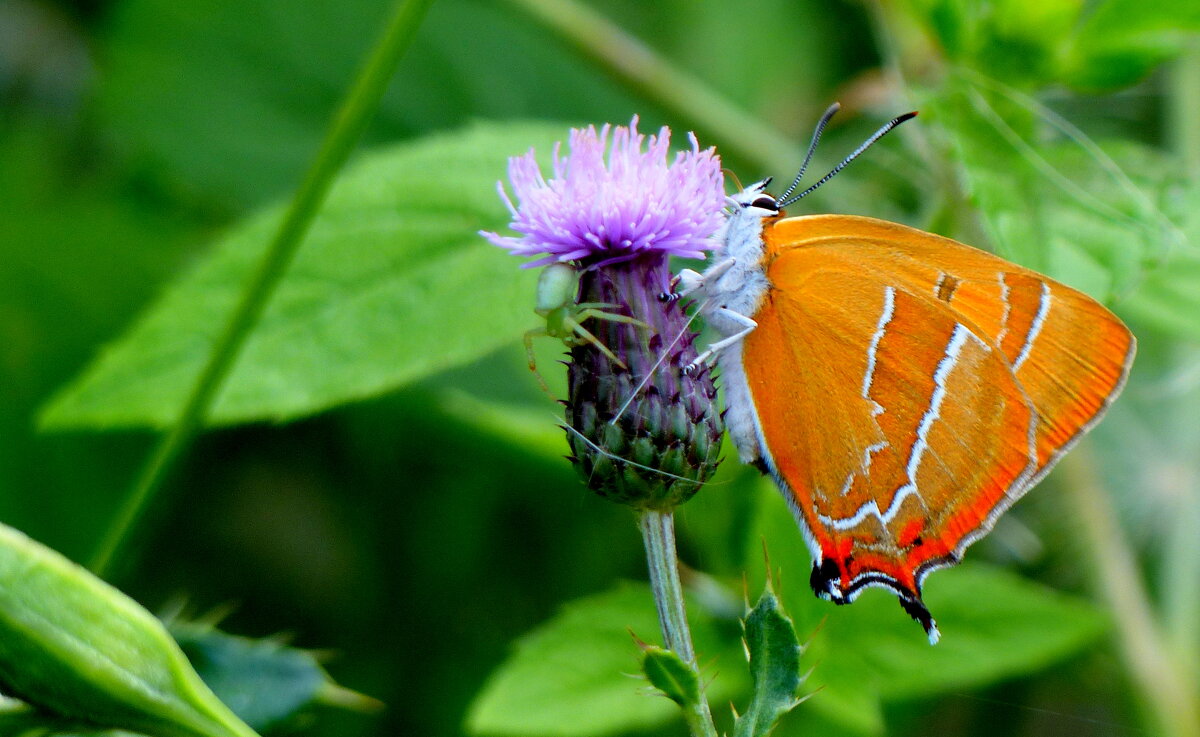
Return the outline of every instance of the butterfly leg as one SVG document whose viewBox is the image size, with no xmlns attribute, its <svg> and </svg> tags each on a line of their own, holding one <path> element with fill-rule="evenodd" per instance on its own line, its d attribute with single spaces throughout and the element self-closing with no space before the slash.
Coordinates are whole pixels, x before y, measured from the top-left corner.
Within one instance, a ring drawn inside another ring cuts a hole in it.
<svg viewBox="0 0 1200 737">
<path fill-rule="evenodd" d="M 735 265 L 735 259 L 731 258 L 713 265 L 702 274 L 691 269 L 684 269 L 671 280 L 671 292 L 660 295 L 660 301 L 667 302 L 673 302 L 699 291 L 703 291 L 707 284 L 719 277 Z"/>
<path fill-rule="evenodd" d="M 680 296 L 687 296 L 694 292 L 704 290 L 707 285 L 718 279 L 732 268 L 736 263 L 736 259 L 729 258 L 711 266 L 702 274 L 686 269 L 680 273 L 682 288 L 679 292 Z"/>
<path fill-rule="evenodd" d="M 726 272 L 730 270 L 736 263 L 736 259 L 731 257 L 709 267 L 701 277 L 704 282 L 708 282 L 716 279 L 720 277 Z"/>
<path fill-rule="evenodd" d="M 691 269 L 684 269 L 672 280 L 672 288 L 671 299 L 676 300 L 703 288 L 704 284 L 704 276 L 700 273 Z"/>
<path fill-rule="evenodd" d="M 665 303 L 672 303 L 677 301 L 687 294 L 703 286 L 703 275 L 691 269 L 684 269 L 670 280 L 669 291 L 663 292 L 658 295 L 658 301 Z M 679 285 L 683 285 L 682 290 Z"/>
<path fill-rule="evenodd" d="M 733 326 L 734 332 L 727 337 L 712 344 L 693 361 L 684 368 L 684 373 L 692 373 L 704 365 L 712 363 L 722 351 L 744 339 L 750 333 L 758 327 L 758 323 L 749 317 L 724 307 L 712 311 L 710 319 L 720 327 L 722 323 Z"/>
</svg>

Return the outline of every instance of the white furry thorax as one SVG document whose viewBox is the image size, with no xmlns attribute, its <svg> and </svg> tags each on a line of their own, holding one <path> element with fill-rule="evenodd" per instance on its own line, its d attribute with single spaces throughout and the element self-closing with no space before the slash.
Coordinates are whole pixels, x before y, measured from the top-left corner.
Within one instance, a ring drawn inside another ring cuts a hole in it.
<svg viewBox="0 0 1200 737">
<path fill-rule="evenodd" d="M 721 312 L 723 308 L 751 318 L 757 313 L 770 287 L 763 265 L 764 245 L 762 236 L 764 219 L 778 214 L 774 208 L 757 207 L 753 204 L 764 197 L 772 203 L 774 199 L 762 193 L 766 182 L 759 182 L 729 198 L 731 211 L 718 237 L 720 242 L 704 280 L 705 302 L 702 310 L 708 323 L 723 336 L 730 336 L 742 331 L 745 327 Z M 750 463 L 770 456 L 765 447 L 742 363 L 744 357 L 740 340 L 719 354 L 718 359 L 726 400 L 726 425 L 742 462 Z M 733 264 L 721 273 L 712 274 L 721 270 L 731 259 Z"/>
<path fill-rule="evenodd" d="M 723 307 L 746 316 L 753 316 L 758 310 L 769 286 L 763 266 L 763 220 L 776 214 L 775 210 L 754 206 L 754 202 L 763 198 L 775 201 L 768 195 L 762 194 L 766 181 L 751 185 L 741 192 L 728 198 L 732 210 L 717 236 L 720 244 L 714 253 L 710 270 L 732 259 L 734 264 L 713 280 L 705 279 L 705 291 L 708 298 L 704 308 L 708 322 L 723 335 L 731 335 L 742 329 L 736 324 L 722 319 L 717 310 Z"/>
</svg>

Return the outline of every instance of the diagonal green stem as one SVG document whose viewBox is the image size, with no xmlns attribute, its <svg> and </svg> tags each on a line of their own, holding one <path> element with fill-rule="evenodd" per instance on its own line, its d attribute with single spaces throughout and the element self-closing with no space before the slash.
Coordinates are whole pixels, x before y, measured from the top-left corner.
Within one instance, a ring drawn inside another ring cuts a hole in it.
<svg viewBox="0 0 1200 737">
<path fill-rule="evenodd" d="M 1193 683 L 1200 682 L 1200 560 L 1200 546 L 1196 546 L 1196 536 L 1200 526 L 1200 507 L 1194 491 L 1200 486 L 1200 473 L 1195 464 L 1181 463 L 1177 472 L 1181 474 L 1177 482 L 1183 492 L 1179 495 L 1177 512 L 1173 514 L 1164 551 L 1171 565 L 1165 566 L 1163 592 L 1165 626 L 1174 646 L 1180 652 L 1193 654 L 1185 663 Z M 1165 99 L 1168 115 L 1167 120 L 1172 148 L 1182 165 L 1187 181 L 1200 182 L 1200 39 L 1192 38 L 1184 51 L 1172 64 L 1169 77 L 1170 87 Z"/>
<path fill-rule="evenodd" d="M 682 587 L 679 576 L 674 533 L 673 511 L 642 510 L 639 514 L 638 522 L 646 549 L 649 575 L 666 647 L 674 652 L 694 669 L 698 667 L 687 621 Z M 702 696 L 698 702 L 685 708 L 684 716 L 694 737 L 716 737 L 717 733 L 706 698 Z"/>
<path fill-rule="evenodd" d="M 1200 737 L 1200 705 L 1195 695 L 1196 691 L 1186 671 L 1174 657 L 1153 612 L 1146 588 L 1095 469 L 1084 448 L 1078 448 L 1060 464 L 1074 512 L 1084 531 L 1087 552 L 1090 556 L 1100 590 L 1107 602 L 1116 624 L 1119 650 L 1134 683 L 1157 721 L 1155 733 L 1173 737 Z M 1183 657 L 1194 657 L 1193 653 L 1179 653 Z"/>
<path fill-rule="evenodd" d="M 720 141 L 725 154 L 748 161 L 764 170 L 774 169 L 782 162 L 799 161 L 802 153 L 790 139 L 733 104 L 728 99 L 696 77 L 685 72 L 594 10 L 574 0 L 508 0 L 574 46 L 579 52 L 597 62 L 606 70 L 650 99 L 692 121 L 699 132 Z"/>
<path fill-rule="evenodd" d="M 295 195 L 256 272 L 246 284 L 238 304 L 213 347 L 207 363 L 197 377 L 190 394 L 173 427 L 159 441 L 94 554 L 89 567 L 100 576 L 105 574 L 177 460 L 203 423 L 217 393 L 266 304 L 303 241 L 336 176 L 355 147 L 433 0 L 397 0 L 387 27 L 365 63 L 332 122 L 319 151 Z"/>
<path fill-rule="evenodd" d="M 1190 182 L 1200 179 L 1200 105 L 1200 40 L 1192 37 L 1183 53 L 1175 61 L 1171 70 L 1170 93 L 1166 97 L 1169 131 L 1172 147 L 1180 158 L 1185 173 Z"/>
</svg>

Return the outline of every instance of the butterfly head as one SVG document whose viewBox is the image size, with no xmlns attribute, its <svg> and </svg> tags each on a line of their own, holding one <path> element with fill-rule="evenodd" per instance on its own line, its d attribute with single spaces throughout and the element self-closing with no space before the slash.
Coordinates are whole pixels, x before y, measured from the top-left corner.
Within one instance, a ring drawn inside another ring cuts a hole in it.
<svg viewBox="0 0 1200 737">
<path fill-rule="evenodd" d="M 778 215 L 780 211 L 777 198 L 765 191 L 773 179 L 769 178 L 753 183 L 740 192 L 726 198 L 726 201 L 730 208 L 734 217 L 743 212 L 749 217 L 763 218 Z"/>
</svg>

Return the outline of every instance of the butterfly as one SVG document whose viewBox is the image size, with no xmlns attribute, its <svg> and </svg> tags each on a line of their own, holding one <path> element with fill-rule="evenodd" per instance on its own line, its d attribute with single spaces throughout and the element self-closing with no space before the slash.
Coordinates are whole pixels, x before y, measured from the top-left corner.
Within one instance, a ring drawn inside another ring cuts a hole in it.
<svg viewBox="0 0 1200 737">
<path fill-rule="evenodd" d="M 969 545 L 986 535 L 999 516 L 1041 479 L 1100 418 L 1124 386 L 1135 352 L 1135 336 L 1108 309 L 1079 291 L 989 253 L 928 232 L 869 217 L 829 214 L 786 217 L 784 210 L 828 180 L 883 135 L 917 113 L 892 119 L 816 184 L 793 196 L 826 124 L 839 107 L 835 104 L 822 116 L 797 179 L 780 198 L 767 194 L 765 179 L 728 198 L 728 215 L 711 266 L 703 273 L 683 270 L 676 295 L 703 295 L 700 311 L 721 336 L 688 369 L 716 360 L 724 384 L 727 427 L 741 459 L 773 477 L 794 512 L 814 560 L 809 583 L 818 597 L 847 605 L 869 586 L 889 588 L 935 644 L 940 632 L 921 595 L 929 572 L 958 563 Z"/>
</svg>

